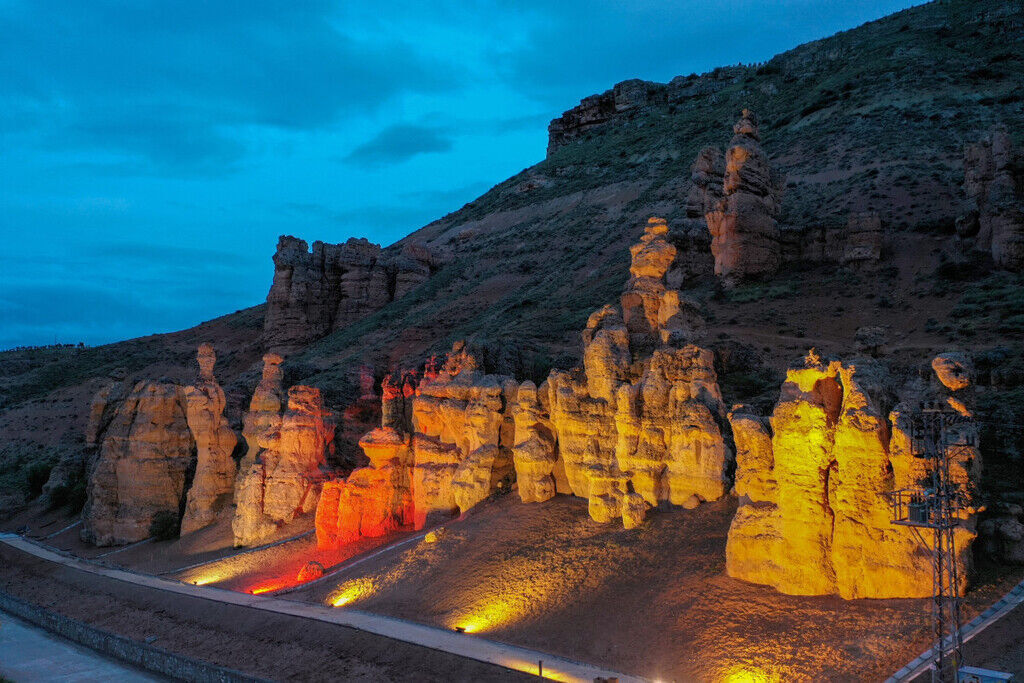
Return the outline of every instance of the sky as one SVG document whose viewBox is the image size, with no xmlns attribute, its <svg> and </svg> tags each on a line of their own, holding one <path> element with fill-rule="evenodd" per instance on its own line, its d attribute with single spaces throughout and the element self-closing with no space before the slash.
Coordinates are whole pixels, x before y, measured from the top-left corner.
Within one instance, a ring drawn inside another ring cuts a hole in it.
<svg viewBox="0 0 1024 683">
<path fill-rule="evenodd" d="M 279 234 L 335 243 L 360 235 L 385 246 L 460 206 L 545 156 L 547 123 L 583 98 L 631 77 L 659 81 L 724 65 L 763 61 L 780 52 L 919 3 L 905 0 L 681 0 L 417 1 L 122 0 L 0 0 L 0 347 L 81 342 L 92 345 L 183 328 L 264 301 L 274 272 L 271 260 Z"/>
</svg>

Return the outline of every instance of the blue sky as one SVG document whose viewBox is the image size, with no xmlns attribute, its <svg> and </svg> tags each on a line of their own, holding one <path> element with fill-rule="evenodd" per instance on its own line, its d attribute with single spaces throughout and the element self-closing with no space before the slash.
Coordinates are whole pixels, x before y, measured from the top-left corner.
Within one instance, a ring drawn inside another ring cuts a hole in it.
<svg viewBox="0 0 1024 683">
<path fill-rule="evenodd" d="M 661 81 L 722 65 L 765 60 L 776 53 L 919 3 L 902 0 L 828 0 L 628 2 L 576 1 L 345 2 L 0 0 L 0 240 L 4 247 L 0 280 L 0 347 L 82 341 L 95 344 L 181 328 L 264 301 L 272 275 L 271 257 L 279 233 L 336 242 L 358 235 L 386 245 L 471 200 L 493 185 L 544 158 L 547 122 L 583 98 L 630 77 Z"/>
</svg>

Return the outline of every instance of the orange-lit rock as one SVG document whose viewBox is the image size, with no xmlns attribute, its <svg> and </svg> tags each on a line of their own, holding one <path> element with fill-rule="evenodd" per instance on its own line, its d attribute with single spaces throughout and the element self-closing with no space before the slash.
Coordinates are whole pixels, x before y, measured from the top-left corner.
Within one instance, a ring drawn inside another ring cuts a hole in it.
<svg viewBox="0 0 1024 683">
<path fill-rule="evenodd" d="M 199 346 L 197 358 L 200 370 L 198 383 L 185 389 L 187 423 L 194 437 L 197 449 L 196 469 L 187 497 L 186 509 L 181 522 L 181 533 L 186 534 L 206 526 L 214 521 L 221 510 L 232 501 L 237 466 L 231 456 L 238 441 L 236 434 L 230 427 L 223 415 L 226 400 L 224 392 L 216 381 L 213 372 L 216 357 L 212 344 L 203 344 Z"/>
<path fill-rule="evenodd" d="M 336 548 L 364 537 L 377 537 L 414 522 L 410 481 L 412 458 L 409 436 L 387 427 L 372 430 L 360 440 L 360 445 L 370 460 L 370 466 L 354 470 L 346 480 L 329 481 L 325 483 L 316 511 L 316 530 L 318 547 L 322 549 Z"/>
<path fill-rule="evenodd" d="M 906 407 L 887 417 L 882 408 L 890 393 L 883 369 L 869 361 L 823 363 L 812 352 L 803 366 L 789 370 L 771 421 L 771 450 L 767 451 L 767 431 L 760 419 L 746 411 L 734 410 L 731 417 L 738 451 L 737 491 L 742 500 L 729 532 L 726 553 L 727 573 L 739 579 L 771 585 L 784 593 L 810 595 L 837 593 L 844 598 L 924 597 L 932 594 L 931 564 L 927 552 L 911 529 L 891 524 L 891 513 L 885 495 L 897 488 L 918 486 L 927 469 L 926 462 L 910 453 Z M 961 577 L 966 581 L 970 543 L 974 536 L 973 519 L 968 513 L 956 531 Z M 973 462 L 955 455 L 965 483 L 979 474 Z M 954 438 L 970 443 L 972 427 Z"/>
<path fill-rule="evenodd" d="M 174 384 L 140 380 L 119 405 L 102 437 L 98 459 L 89 481 L 88 498 L 83 514 L 82 540 L 102 546 L 134 542 L 147 538 L 153 517 L 159 512 L 170 512 L 177 516 L 185 493 L 186 474 L 193 457 L 195 443 L 187 424 L 184 389 Z"/>
<path fill-rule="evenodd" d="M 776 271 L 780 262 L 779 232 L 776 221 L 779 210 L 783 182 L 771 169 L 767 156 L 760 146 L 757 119 L 751 111 L 744 110 L 741 118 L 734 127 L 734 136 L 725 157 L 726 170 L 723 180 L 722 197 L 714 208 L 706 213 L 707 226 L 712 237 L 711 248 L 715 258 L 715 273 L 729 283 L 746 276 L 770 275 Z"/>
<path fill-rule="evenodd" d="M 280 526 L 316 509 L 323 477 L 322 469 L 328 452 L 333 448 L 334 426 L 332 414 L 325 409 L 319 389 L 305 386 L 293 386 L 288 391 L 288 406 L 278 427 L 272 426 L 258 436 L 258 444 L 261 450 L 256 461 L 243 476 L 237 495 L 236 513 L 232 525 L 236 546 L 256 544 L 271 534 Z"/>
</svg>

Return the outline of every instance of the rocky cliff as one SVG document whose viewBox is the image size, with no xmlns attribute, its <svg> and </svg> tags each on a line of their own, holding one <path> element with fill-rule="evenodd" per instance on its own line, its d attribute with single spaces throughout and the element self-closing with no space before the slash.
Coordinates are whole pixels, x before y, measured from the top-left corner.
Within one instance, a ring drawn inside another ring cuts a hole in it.
<svg viewBox="0 0 1024 683">
<path fill-rule="evenodd" d="M 982 142 L 966 145 L 964 153 L 964 179 L 963 186 L 968 211 L 957 220 L 957 230 L 960 237 L 969 240 L 974 249 L 990 253 L 996 264 L 1015 270 L 1024 270 L 1024 178 L 1024 152 L 1014 148 L 1009 132 L 1005 127 L 996 127 Z"/>
<path fill-rule="evenodd" d="M 334 330 L 340 329 L 381 308 L 394 299 L 402 297 L 429 277 L 434 264 L 431 252 L 421 245 L 408 244 L 398 253 L 387 252 L 365 239 L 351 238 L 343 244 L 327 244 L 316 240 L 310 250 L 306 242 L 292 236 L 281 236 L 274 257 L 274 278 L 267 300 L 263 339 L 265 348 L 280 353 L 294 351 Z"/>
</svg>

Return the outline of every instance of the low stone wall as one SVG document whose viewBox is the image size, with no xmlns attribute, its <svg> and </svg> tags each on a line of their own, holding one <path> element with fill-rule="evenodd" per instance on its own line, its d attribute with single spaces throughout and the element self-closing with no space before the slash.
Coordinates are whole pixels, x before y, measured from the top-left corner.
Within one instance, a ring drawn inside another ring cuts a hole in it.
<svg viewBox="0 0 1024 683">
<path fill-rule="evenodd" d="M 219 667 L 202 661 L 179 655 L 117 635 L 97 629 L 87 624 L 31 604 L 0 591 L 0 610 L 24 620 L 51 633 L 96 651 L 101 654 L 148 671 L 175 679 L 200 683 L 244 683 L 263 681 L 240 672 Z"/>
</svg>

